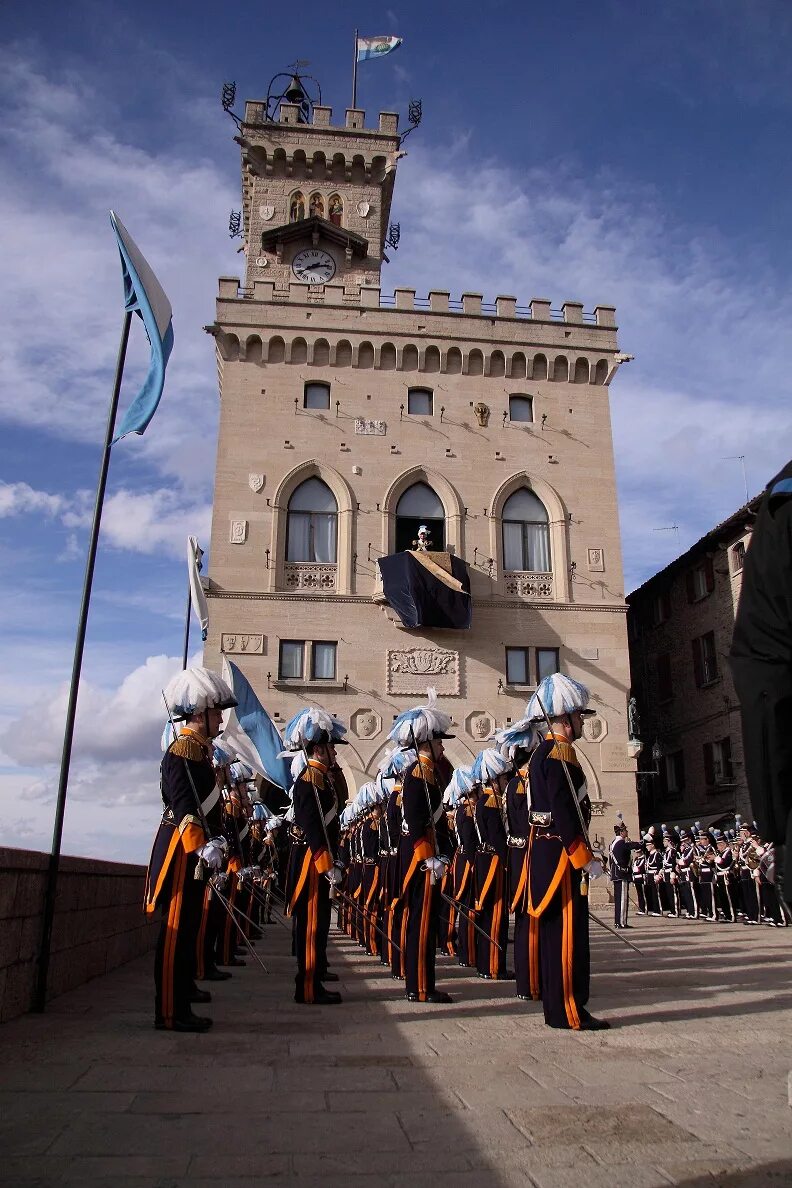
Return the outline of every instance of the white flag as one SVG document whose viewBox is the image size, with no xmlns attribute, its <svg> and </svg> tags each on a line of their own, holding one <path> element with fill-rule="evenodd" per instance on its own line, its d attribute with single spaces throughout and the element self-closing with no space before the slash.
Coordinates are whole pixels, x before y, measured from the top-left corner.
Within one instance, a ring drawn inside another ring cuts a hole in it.
<svg viewBox="0 0 792 1188">
<path fill-rule="evenodd" d="M 201 560 L 204 554 L 195 537 L 188 536 L 187 553 L 188 577 L 192 609 L 200 623 L 202 641 L 206 641 L 208 625 L 208 607 L 200 576 Z"/>
</svg>

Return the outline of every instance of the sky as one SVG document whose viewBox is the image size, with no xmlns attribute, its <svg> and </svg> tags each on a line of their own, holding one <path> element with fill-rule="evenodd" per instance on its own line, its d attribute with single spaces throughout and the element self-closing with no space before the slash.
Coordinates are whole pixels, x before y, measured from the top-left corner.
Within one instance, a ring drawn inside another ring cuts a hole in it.
<svg viewBox="0 0 792 1188">
<path fill-rule="evenodd" d="M 184 623 L 186 534 L 208 543 L 217 418 L 215 346 L 201 328 L 213 320 L 218 275 L 242 275 L 242 260 L 227 231 L 229 212 L 240 207 L 237 131 L 219 103 L 223 81 L 236 81 L 238 102 L 265 96 L 270 78 L 301 57 L 338 114 L 351 102 L 352 31 L 402 36 L 398 52 L 360 67 L 358 103 L 373 116 L 422 98 L 424 118 L 399 166 L 393 212 L 403 238 L 383 276 L 383 291 L 402 285 L 518 297 L 617 305 L 620 348 L 636 357 L 613 380 L 611 398 L 627 591 L 635 587 L 745 502 L 741 455 L 751 496 L 788 460 L 790 452 L 791 176 L 788 129 L 792 112 L 792 7 L 784 0 L 669 0 L 653 7 L 626 0 L 531 0 L 364 2 L 264 6 L 243 1 L 226 10 L 201 0 L 120 4 L 113 0 L 4 6 L 0 61 L 0 312 L 0 537 L 6 577 L 0 589 L 0 844 L 48 849 L 88 531 L 123 311 L 120 267 L 107 212 L 116 209 L 155 270 L 173 304 L 176 343 L 159 412 L 145 436 L 126 439 L 113 450 L 87 639 L 64 837 L 64 852 L 145 862 L 158 816 L 159 691 L 180 663 Z M 131 399 L 148 358 L 142 326 L 134 327 L 121 404 Z"/>
</svg>

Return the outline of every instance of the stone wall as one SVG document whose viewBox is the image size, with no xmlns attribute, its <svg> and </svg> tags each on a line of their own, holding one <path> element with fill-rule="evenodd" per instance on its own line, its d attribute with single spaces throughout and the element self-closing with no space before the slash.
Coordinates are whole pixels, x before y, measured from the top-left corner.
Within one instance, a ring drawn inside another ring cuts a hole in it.
<svg viewBox="0 0 792 1188">
<path fill-rule="evenodd" d="M 60 867 L 50 963 L 48 998 L 55 997 L 146 952 L 155 945 L 159 923 L 145 919 L 142 908 L 145 868 L 140 866 L 64 856 Z M 43 902 L 49 856 L 43 853 L 0 847 L 0 1022 L 22 1014 L 31 1007 L 36 975 L 36 960 L 41 934 Z"/>
</svg>

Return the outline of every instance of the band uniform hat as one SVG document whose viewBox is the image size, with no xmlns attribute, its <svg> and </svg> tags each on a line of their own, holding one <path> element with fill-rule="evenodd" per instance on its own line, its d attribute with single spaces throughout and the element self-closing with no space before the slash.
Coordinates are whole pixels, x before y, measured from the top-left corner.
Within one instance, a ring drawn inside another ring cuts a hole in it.
<svg viewBox="0 0 792 1188">
<path fill-rule="evenodd" d="M 396 719 L 387 737 L 404 747 L 411 746 L 414 740 L 416 744 L 424 743 L 434 739 L 441 740 L 452 739 L 457 736 L 447 733 L 451 723 L 451 716 L 439 708 L 435 689 L 430 686 L 427 690 L 427 704 L 403 711 Z"/>
</svg>

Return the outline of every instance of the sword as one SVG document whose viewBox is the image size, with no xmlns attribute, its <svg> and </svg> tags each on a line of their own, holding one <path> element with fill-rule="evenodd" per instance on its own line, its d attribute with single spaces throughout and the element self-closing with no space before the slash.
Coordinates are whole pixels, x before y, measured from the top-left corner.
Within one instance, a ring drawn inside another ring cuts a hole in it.
<svg viewBox="0 0 792 1188">
<path fill-rule="evenodd" d="M 213 884 L 213 890 L 217 895 L 219 900 L 225 909 L 248 950 L 253 957 L 260 966 L 265 974 L 269 973 L 267 968 L 250 943 L 234 914 L 238 909 L 234 908 L 221 892 Z M 238 913 L 247 919 L 242 912 Z"/>
<path fill-rule="evenodd" d="M 500 951 L 503 951 L 503 947 L 499 942 L 495 940 L 483 929 L 476 923 L 468 909 L 455 900 L 440 889 L 439 892 L 440 896 L 459 911 L 459 913 L 465 917 L 470 925 L 483 937 L 490 943 L 494 944 Z"/>
</svg>

